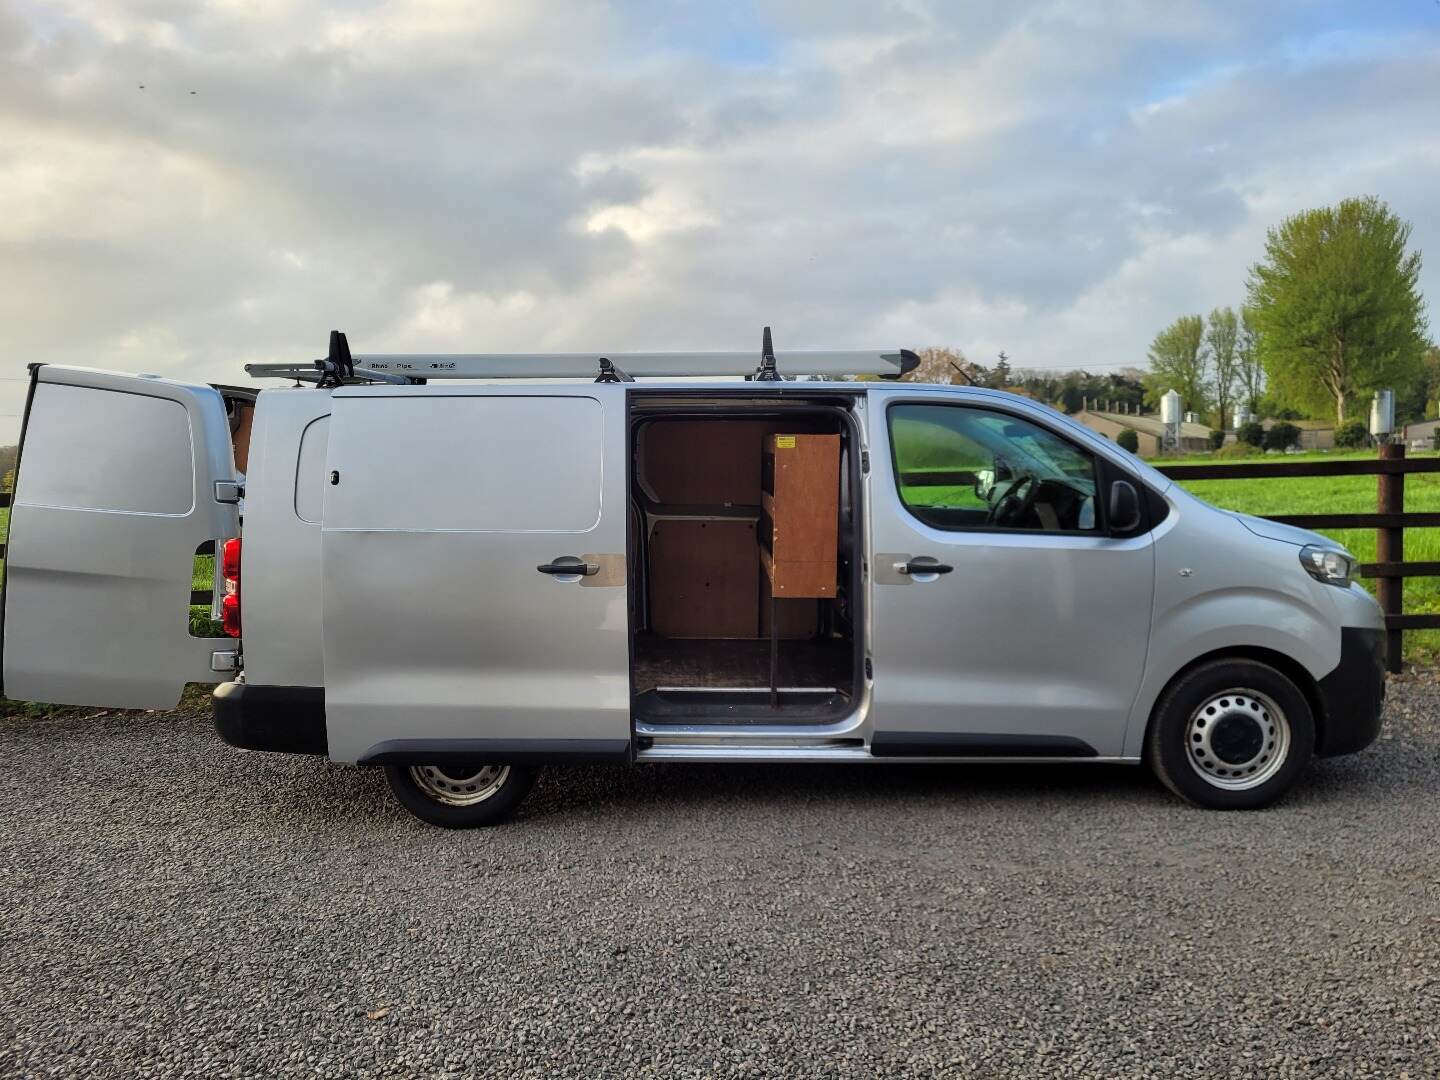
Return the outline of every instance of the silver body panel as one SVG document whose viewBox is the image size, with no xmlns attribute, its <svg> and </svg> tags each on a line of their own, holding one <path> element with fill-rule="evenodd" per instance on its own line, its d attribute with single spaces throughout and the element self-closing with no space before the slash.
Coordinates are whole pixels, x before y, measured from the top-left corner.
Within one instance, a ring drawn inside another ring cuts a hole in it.
<svg viewBox="0 0 1440 1080">
<path fill-rule="evenodd" d="M 609 587 L 583 587 L 580 575 L 549 576 L 536 568 L 567 556 L 625 556 L 627 527 L 626 410 L 622 385 L 534 387 L 393 387 L 338 390 L 334 394 L 327 468 L 340 482 L 327 485 L 322 536 L 326 718 L 330 757 L 353 762 L 390 739 L 623 740 L 630 739 L 629 628 L 625 577 Z"/>
<path fill-rule="evenodd" d="M 266 390 L 259 395 L 252 432 L 244 521 L 244 582 L 242 588 L 246 678 L 257 684 L 316 687 L 325 685 L 321 580 L 321 536 L 331 402 L 328 390 Z"/>
<path fill-rule="evenodd" d="M 212 671 L 212 652 L 237 648 L 234 639 L 191 638 L 187 619 L 194 552 L 206 542 L 239 534 L 237 506 L 216 501 L 216 482 L 234 484 L 235 473 L 224 401 L 215 389 L 155 378 L 51 366 L 38 368 L 28 413 L 8 536 L 4 604 L 3 686 L 7 696 L 23 700 L 136 708 L 169 708 L 177 703 L 186 682 L 216 682 L 225 677 Z"/>
<path fill-rule="evenodd" d="M 1102 756 L 1120 755 L 1126 722 L 1145 668 L 1154 572 L 1151 536 L 1115 540 L 1103 535 L 1030 533 L 1014 530 L 950 531 L 934 528 L 910 514 L 900 502 L 885 413 L 893 405 L 912 402 L 1000 408 L 1045 424 L 1053 411 L 1009 401 L 984 400 L 958 389 L 916 393 L 908 386 L 871 390 L 872 481 L 870 494 L 874 581 L 871 603 L 875 665 L 875 723 L 877 730 L 916 733 L 1080 738 Z M 894 565 L 925 556 L 955 567 L 951 574 L 919 576 L 895 573 Z"/>
</svg>

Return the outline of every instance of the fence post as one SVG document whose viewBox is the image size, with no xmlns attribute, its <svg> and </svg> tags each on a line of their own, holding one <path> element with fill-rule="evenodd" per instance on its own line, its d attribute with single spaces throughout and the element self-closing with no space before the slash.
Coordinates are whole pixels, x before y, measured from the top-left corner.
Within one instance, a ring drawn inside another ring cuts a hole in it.
<svg viewBox="0 0 1440 1080">
<path fill-rule="evenodd" d="M 1378 476 L 1377 512 L 1383 514 L 1399 514 L 1404 512 L 1404 473 L 1383 473 Z M 1400 527 L 1382 527 L 1377 530 L 1376 561 L 1382 563 L 1398 563 L 1404 561 L 1404 529 Z M 1383 576 L 1377 582 L 1377 597 L 1385 616 L 1400 615 L 1403 609 L 1404 578 Z M 1396 673 L 1402 671 L 1403 647 L 1403 631 L 1399 629 L 1387 629 L 1387 664 L 1389 672 Z M 1386 441 L 1379 446 L 1380 459 L 1403 459 L 1405 455 L 1405 444 Z"/>
</svg>

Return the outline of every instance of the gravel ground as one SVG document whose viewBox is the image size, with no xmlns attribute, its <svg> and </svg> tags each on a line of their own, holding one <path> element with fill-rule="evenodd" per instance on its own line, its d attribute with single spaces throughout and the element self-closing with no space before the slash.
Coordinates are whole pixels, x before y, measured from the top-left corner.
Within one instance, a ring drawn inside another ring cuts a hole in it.
<svg viewBox="0 0 1440 1080">
<path fill-rule="evenodd" d="M 1440 683 L 1413 675 L 1393 683 L 1383 740 L 1361 755 L 1317 764 L 1286 804 L 1265 813 L 1220 815 L 1181 806 L 1137 770 L 1114 767 L 649 767 L 552 769 L 508 827 L 471 833 L 445 833 L 410 818 L 389 799 L 381 775 L 307 759 L 240 753 L 217 742 L 202 706 L 164 714 L 84 714 L 0 719 L 0 1074 L 31 1076 L 569 1076 L 638 1075 L 1431 1076 L 1440 1074 L 1440 725 Z"/>
</svg>

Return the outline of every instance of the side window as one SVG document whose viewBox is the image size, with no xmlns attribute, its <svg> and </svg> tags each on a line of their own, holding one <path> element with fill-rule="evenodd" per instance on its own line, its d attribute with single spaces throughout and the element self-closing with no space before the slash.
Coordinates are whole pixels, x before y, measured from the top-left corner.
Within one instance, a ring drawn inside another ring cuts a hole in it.
<svg viewBox="0 0 1440 1080">
<path fill-rule="evenodd" d="M 897 486 L 906 509 L 925 524 L 942 529 L 996 529 L 1059 532 L 1089 532 L 1097 530 L 1095 458 L 1049 430 L 1020 418 L 981 408 L 960 405 L 900 404 L 888 409 L 888 423 Z"/>
</svg>

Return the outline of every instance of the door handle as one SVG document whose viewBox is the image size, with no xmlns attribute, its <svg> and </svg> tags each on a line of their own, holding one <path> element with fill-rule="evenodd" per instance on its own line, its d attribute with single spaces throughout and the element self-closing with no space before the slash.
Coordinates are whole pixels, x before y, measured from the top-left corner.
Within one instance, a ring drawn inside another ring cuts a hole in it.
<svg viewBox="0 0 1440 1080">
<path fill-rule="evenodd" d="M 537 571 L 548 575 L 563 575 L 590 576 L 595 575 L 600 569 L 599 564 L 577 561 L 567 562 L 556 561 L 536 566 Z"/>
<path fill-rule="evenodd" d="M 945 574 L 952 572 L 954 568 L 950 565 L 918 559 L 912 559 L 904 563 L 896 563 L 894 568 L 897 573 L 906 575 Z"/>
</svg>

